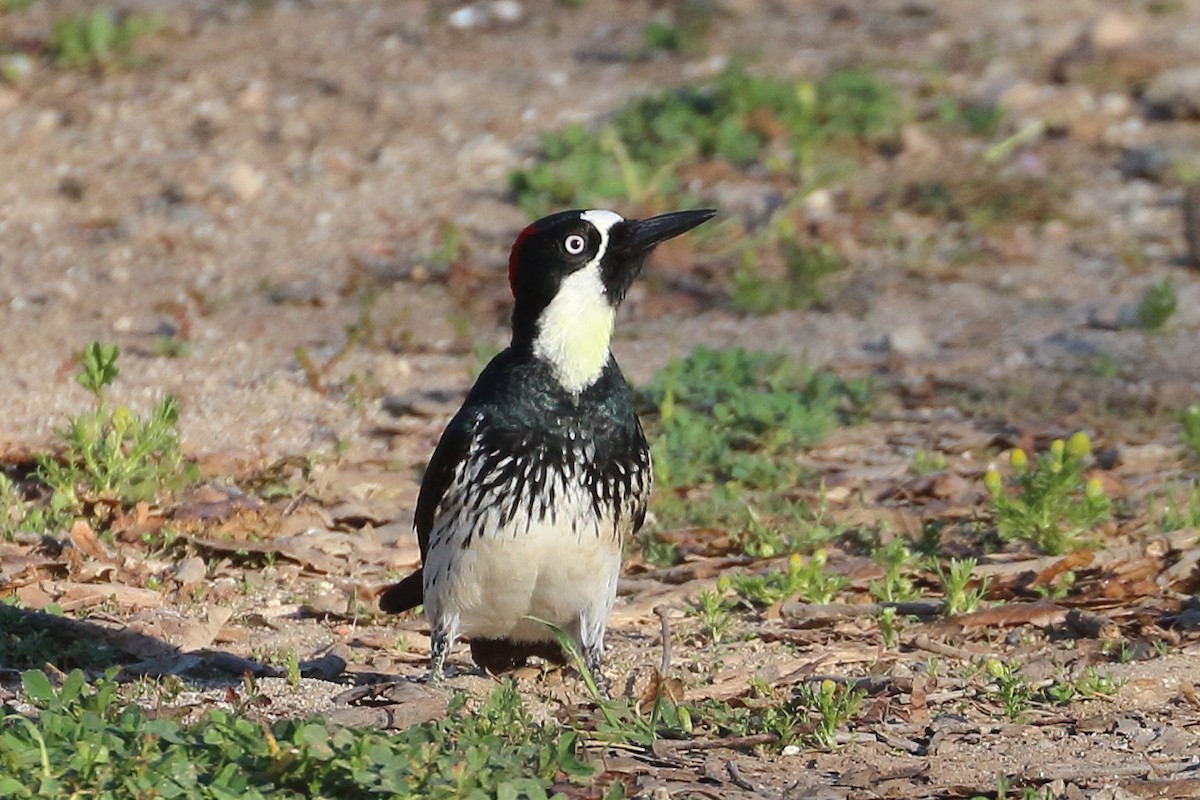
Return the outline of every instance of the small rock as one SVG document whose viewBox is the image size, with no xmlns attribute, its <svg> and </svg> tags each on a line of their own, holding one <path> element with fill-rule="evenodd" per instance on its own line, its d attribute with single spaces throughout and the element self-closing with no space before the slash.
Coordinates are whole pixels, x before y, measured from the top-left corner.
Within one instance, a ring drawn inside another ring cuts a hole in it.
<svg viewBox="0 0 1200 800">
<path fill-rule="evenodd" d="M 231 164 L 225 177 L 225 182 L 237 199 L 244 202 L 252 200 L 260 194 L 265 186 L 266 178 L 264 174 L 245 162 L 240 161 Z"/>
<path fill-rule="evenodd" d="M 1158 182 L 1168 176 L 1172 166 L 1172 161 L 1166 154 L 1156 149 L 1140 147 L 1125 149 L 1118 164 L 1118 168 L 1125 180 L 1142 179 Z"/>
<path fill-rule="evenodd" d="M 0 113 L 6 113 L 16 108 L 20 101 L 20 96 L 18 92 L 7 87 L 0 85 Z"/>
<path fill-rule="evenodd" d="M 941 157 L 942 149 L 938 141 L 927 132 L 923 126 L 912 124 L 907 124 L 902 127 L 900 136 L 902 149 L 902 156 L 918 160 L 932 160 Z"/>
<path fill-rule="evenodd" d="M 1163 71 L 1153 78 L 1147 86 L 1143 95 L 1143 101 L 1150 116 L 1180 119 L 1200 119 L 1200 66 L 1186 66 Z"/>
<path fill-rule="evenodd" d="M 333 591 L 317 593 L 304 607 L 308 612 L 318 616 L 325 615 L 341 616 L 347 613 L 349 606 L 349 598 L 344 593 Z"/>
<path fill-rule="evenodd" d="M 176 568 L 174 572 L 174 578 L 180 585 L 185 587 L 194 585 L 203 581 L 207 575 L 207 569 L 203 559 L 193 556 L 182 561 Z"/>
<path fill-rule="evenodd" d="M 521 4 L 515 0 L 497 0 L 489 5 L 489 10 L 490 16 L 496 20 L 508 24 L 514 24 L 520 22 L 524 15 L 524 10 Z"/>
<path fill-rule="evenodd" d="M 722 181 L 714 189 L 716 205 L 731 214 L 738 216 L 748 228 L 754 228 L 769 217 L 771 213 L 785 203 L 785 198 L 772 187 L 752 182 L 736 182 Z"/>
<path fill-rule="evenodd" d="M 447 19 L 448 24 L 453 28 L 459 30 L 466 30 L 475 28 L 480 26 L 486 21 L 486 15 L 483 10 L 478 7 L 473 5 L 469 5 L 460 8 L 451 13 Z"/>
<path fill-rule="evenodd" d="M 1110 10 L 1104 13 L 1093 22 L 1087 34 L 1087 41 L 1094 52 L 1109 52 L 1126 48 L 1135 44 L 1142 38 L 1142 30 L 1138 20 L 1117 11 Z"/>
<path fill-rule="evenodd" d="M 887 335 L 887 345 L 889 350 L 898 354 L 912 356 L 928 350 L 931 344 L 927 333 L 923 325 L 916 321 L 902 324 Z"/>
</svg>

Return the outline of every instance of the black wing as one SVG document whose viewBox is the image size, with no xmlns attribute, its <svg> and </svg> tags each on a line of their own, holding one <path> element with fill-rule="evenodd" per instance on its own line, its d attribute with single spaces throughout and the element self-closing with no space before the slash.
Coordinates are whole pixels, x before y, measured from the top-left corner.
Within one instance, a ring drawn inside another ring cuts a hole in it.
<svg viewBox="0 0 1200 800">
<path fill-rule="evenodd" d="M 430 536 L 437 514 L 437 510 L 454 478 L 457 467 L 466 458 L 477 421 L 478 412 L 464 408 L 451 421 L 443 433 L 425 471 L 419 493 L 414 519 L 414 523 L 423 563 L 427 557 Z"/>
<path fill-rule="evenodd" d="M 439 506 L 453 480 L 456 467 L 467 456 L 476 414 L 464 410 L 459 412 L 444 431 L 425 471 L 419 493 L 414 522 L 423 563 L 428 553 L 430 536 Z M 423 570 L 419 569 L 406 578 L 384 590 L 379 599 L 380 609 L 388 613 L 397 613 L 411 609 L 423 603 Z"/>
</svg>

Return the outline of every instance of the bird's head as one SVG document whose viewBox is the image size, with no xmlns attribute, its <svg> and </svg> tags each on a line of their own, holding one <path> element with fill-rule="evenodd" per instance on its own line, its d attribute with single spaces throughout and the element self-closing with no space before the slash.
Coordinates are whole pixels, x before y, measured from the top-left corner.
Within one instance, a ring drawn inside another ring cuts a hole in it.
<svg viewBox="0 0 1200 800">
<path fill-rule="evenodd" d="M 661 242 L 684 233 L 716 215 L 713 209 L 674 212 L 640 220 L 628 220 L 609 210 L 575 210 L 558 213 L 536 221 L 523 230 L 514 243 L 509 260 L 509 280 L 514 298 L 513 339 L 515 345 L 531 345 L 535 354 L 548 362 L 563 387 L 576 394 L 597 380 L 607 362 L 616 309 L 641 270 L 645 257 Z"/>
</svg>

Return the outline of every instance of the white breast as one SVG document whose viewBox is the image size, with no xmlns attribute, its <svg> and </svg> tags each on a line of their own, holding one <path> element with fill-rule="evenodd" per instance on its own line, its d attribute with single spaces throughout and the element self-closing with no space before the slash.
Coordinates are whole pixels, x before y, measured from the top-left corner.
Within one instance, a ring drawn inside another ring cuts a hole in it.
<svg viewBox="0 0 1200 800">
<path fill-rule="evenodd" d="M 616 529 L 614 512 L 598 514 L 591 497 L 575 474 L 559 475 L 549 489 L 556 501 L 544 508 L 538 503 L 496 495 L 510 487 L 498 487 L 482 495 L 469 489 L 481 485 L 463 470 L 448 491 L 433 526 L 424 571 L 426 611 L 431 621 L 456 618 L 461 635 L 529 641 L 552 640 L 553 635 L 545 626 L 527 619 L 530 615 L 558 625 L 578 638 L 583 627 L 602 632 L 615 595 L 620 569 L 623 532 Z"/>
</svg>

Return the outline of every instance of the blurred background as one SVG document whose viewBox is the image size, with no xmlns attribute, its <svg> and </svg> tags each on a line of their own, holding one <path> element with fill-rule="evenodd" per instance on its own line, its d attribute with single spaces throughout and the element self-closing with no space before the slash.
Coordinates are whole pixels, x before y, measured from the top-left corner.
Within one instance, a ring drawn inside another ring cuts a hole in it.
<svg viewBox="0 0 1200 800">
<path fill-rule="evenodd" d="M 697 344 L 786 351 L 847 376 L 873 375 L 894 390 L 898 403 L 1061 420 L 1091 414 L 1151 436 L 1193 398 L 1200 373 L 1197 205 L 1185 197 L 1200 173 L 1200 4 L 1176 0 L 1041 3 L 698 0 L 652 3 L 587 0 L 499 0 L 464 5 L 420 2 L 72 2 L 0 0 L 0 364 L 0 440 L 17 449 L 47 442 L 64 416 L 87 401 L 70 376 L 87 340 L 117 341 L 125 352 L 118 396 L 143 409 L 167 392 L 179 398 L 185 448 L 250 460 L 331 448 L 387 457 L 397 442 L 371 431 L 403 429 L 414 408 L 452 406 L 475 372 L 505 342 L 508 299 L 503 267 L 513 235 L 532 218 L 563 207 L 605 206 L 630 217 L 703 204 L 720 208 L 720 222 L 662 250 L 622 312 L 617 355 L 638 382 Z"/>
</svg>

